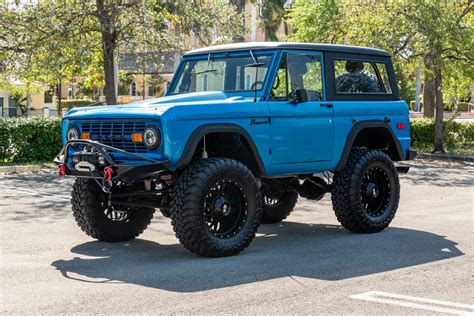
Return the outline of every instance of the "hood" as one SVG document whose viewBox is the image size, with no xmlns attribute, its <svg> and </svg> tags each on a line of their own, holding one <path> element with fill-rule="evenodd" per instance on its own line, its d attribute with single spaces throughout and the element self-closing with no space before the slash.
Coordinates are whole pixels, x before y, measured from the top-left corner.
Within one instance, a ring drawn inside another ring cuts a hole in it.
<svg viewBox="0 0 474 316">
<path fill-rule="evenodd" d="M 225 92 L 198 92 L 186 94 L 167 96 L 122 105 L 106 106 L 100 106 L 76 108 L 69 111 L 64 117 L 66 119 L 84 119 L 101 118 L 116 119 L 125 118 L 129 119 L 134 118 L 150 118 L 159 117 L 170 108 L 177 106 L 189 106 L 199 104 L 207 104 L 227 102 L 231 102 L 245 99 L 242 97 L 229 97 Z"/>
</svg>

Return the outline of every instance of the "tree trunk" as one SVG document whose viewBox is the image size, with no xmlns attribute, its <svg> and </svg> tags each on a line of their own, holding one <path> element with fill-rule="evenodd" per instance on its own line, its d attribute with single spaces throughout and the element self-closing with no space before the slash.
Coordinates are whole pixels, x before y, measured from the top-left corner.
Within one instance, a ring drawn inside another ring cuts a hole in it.
<svg viewBox="0 0 474 316">
<path fill-rule="evenodd" d="M 102 45 L 104 64 L 105 97 L 106 101 L 106 104 L 110 105 L 117 104 L 117 94 L 115 82 L 116 75 L 115 63 L 115 55 L 116 43 L 114 33 L 115 19 L 116 15 L 111 13 L 104 5 L 104 0 L 96 0 L 98 18 L 101 25 Z"/>
<path fill-rule="evenodd" d="M 420 112 L 421 106 L 421 97 L 420 99 L 421 89 L 422 67 L 420 66 L 418 66 L 416 70 L 416 81 L 415 88 L 416 86 L 415 99 L 415 106 L 414 111 L 419 112 Z"/>
<path fill-rule="evenodd" d="M 434 144 L 434 148 L 433 153 L 444 153 L 443 132 L 443 118 L 444 110 L 443 103 L 442 84 L 442 80 L 441 67 L 438 65 L 435 70 L 434 78 L 435 84 L 436 107 L 435 116 L 435 127 Z"/>
<path fill-rule="evenodd" d="M 62 80 L 59 81 L 58 90 L 58 117 L 62 117 L 62 102 L 61 104 L 62 98 Z"/>
<path fill-rule="evenodd" d="M 114 53 L 115 49 L 114 45 L 108 41 L 107 37 L 102 34 L 103 42 L 104 75 L 105 87 L 105 97 L 107 105 L 112 105 L 117 103 L 115 81 Z"/>
<path fill-rule="evenodd" d="M 431 74 L 427 71 L 426 70 L 424 78 L 423 93 L 423 113 L 424 117 L 431 118 L 435 117 L 434 116 L 434 112 L 435 92 L 435 81 Z"/>
<path fill-rule="evenodd" d="M 245 14 L 245 0 L 230 0 L 230 3 L 236 7 L 236 9 L 237 13 L 242 15 L 242 35 L 240 35 L 234 36 L 234 42 L 241 42 L 245 41 L 245 37 L 246 29 L 245 23 L 246 19 Z"/>
</svg>

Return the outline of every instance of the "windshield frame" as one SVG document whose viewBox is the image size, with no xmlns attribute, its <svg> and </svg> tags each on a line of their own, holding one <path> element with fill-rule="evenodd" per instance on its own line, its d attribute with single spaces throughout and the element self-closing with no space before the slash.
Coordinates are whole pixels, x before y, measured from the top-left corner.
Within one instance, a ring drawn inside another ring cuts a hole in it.
<svg viewBox="0 0 474 316">
<path fill-rule="evenodd" d="M 230 96 L 255 96 L 255 90 L 250 90 L 208 91 L 181 93 L 173 93 L 185 68 L 186 63 L 192 61 L 207 61 L 210 54 L 211 61 L 222 58 L 245 57 L 251 57 L 250 50 L 241 50 L 243 51 L 208 54 L 184 56 L 181 60 L 166 91 L 166 96 L 186 95 L 192 93 L 221 92 Z M 270 56 L 271 60 L 264 78 L 258 78 L 259 80 L 264 82 L 263 86 L 257 90 L 257 97 L 262 97 L 267 89 L 275 64 L 277 54 L 277 50 L 252 50 L 252 52 L 256 58 L 263 55 Z"/>
</svg>

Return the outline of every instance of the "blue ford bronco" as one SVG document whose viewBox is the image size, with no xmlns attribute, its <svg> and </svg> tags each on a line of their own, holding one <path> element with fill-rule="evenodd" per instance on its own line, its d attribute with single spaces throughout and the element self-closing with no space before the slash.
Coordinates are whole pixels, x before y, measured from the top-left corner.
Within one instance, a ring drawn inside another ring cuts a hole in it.
<svg viewBox="0 0 474 316">
<path fill-rule="evenodd" d="M 390 55 L 384 50 L 339 45 L 285 43 L 239 43 L 192 50 L 184 55 L 164 97 L 125 105 L 78 108 L 69 111 L 62 121 L 62 135 L 64 147 L 56 159 L 60 175 L 76 177 L 72 192 L 72 210 L 77 223 L 86 234 L 101 241 L 116 242 L 134 239 L 148 226 L 156 209 L 171 220 L 174 231 L 181 244 L 192 252 L 203 256 L 216 257 L 237 254 L 250 244 L 261 223 L 276 223 L 285 219 L 293 209 L 299 196 L 312 200 L 319 200 L 327 193 L 331 193 L 333 208 L 340 223 L 348 230 L 360 233 L 372 233 L 384 230 L 393 219 L 399 203 L 400 189 L 398 173 L 408 171 L 407 167 L 395 166 L 394 162 L 412 159 L 416 153 L 410 151 L 410 124 L 407 104 L 400 99 Z"/>
</svg>

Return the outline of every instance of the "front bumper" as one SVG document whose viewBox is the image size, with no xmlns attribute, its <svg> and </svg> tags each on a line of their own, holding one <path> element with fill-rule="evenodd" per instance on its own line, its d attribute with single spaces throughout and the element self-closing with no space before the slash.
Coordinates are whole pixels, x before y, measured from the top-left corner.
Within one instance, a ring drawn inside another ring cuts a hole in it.
<svg viewBox="0 0 474 316">
<path fill-rule="evenodd" d="M 54 160 L 57 165 L 62 166 L 65 175 L 87 178 L 96 178 L 105 179 L 105 174 L 104 169 L 108 167 L 112 168 L 113 172 L 111 180 L 126 182 L 144 180 L 166 171 L 169 165 L 169 161 L 160 161 L 136 154 L 132 153 L 113 147 L 89 140 L 72 140 L 67 142 L 60 152 Z M 74 163 L 69 156 L 69 148 L 74 145 L 85 145 L 85 151 L 76 153 L 72 155 L 84 156 L 101 158 L 102 163 L 100 164 L 89 159 L 83 164 L 81 168 L 76 167 L 78 163 Z M 142 163 L 135 164 L 117 163 L 114 159 L 113 152 L 122 154 Z"/>
</svg>

